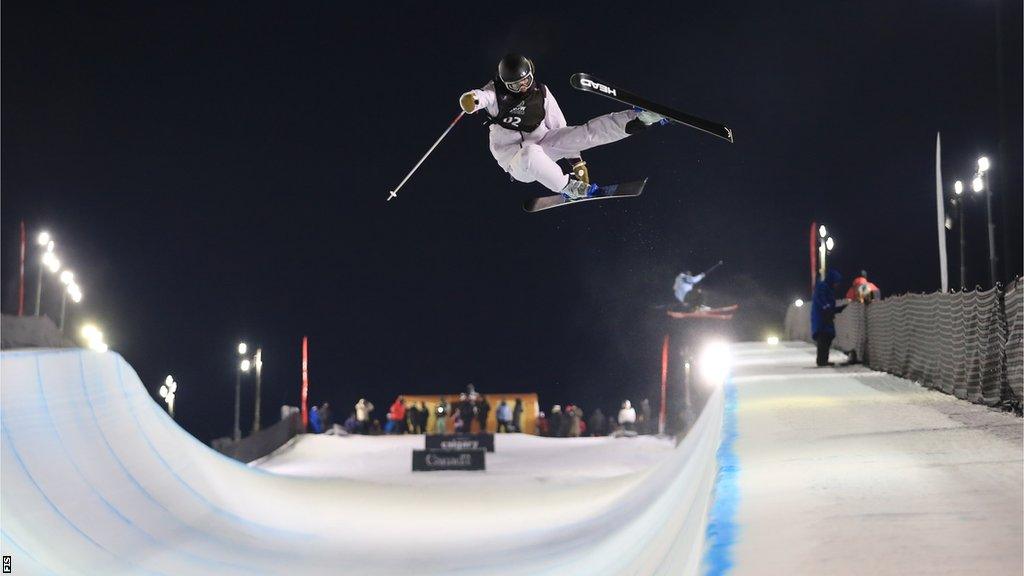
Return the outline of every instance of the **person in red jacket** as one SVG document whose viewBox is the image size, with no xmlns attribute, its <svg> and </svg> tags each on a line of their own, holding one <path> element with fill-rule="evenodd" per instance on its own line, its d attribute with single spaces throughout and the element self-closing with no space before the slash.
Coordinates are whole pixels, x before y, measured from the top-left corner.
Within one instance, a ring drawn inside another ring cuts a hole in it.
<svg viewBox="0 0 1024 576">
<path fill-rule="evenodd" d="M 388 417 L 394 424 L 394 434 L 405 434 L 405 422 L 406 410 L 404 396 L 398 396 L 392 405 L 391 405 Z"/>
<path fill-rule="evenodd" d="M 863 303 L 867 303 L 873 300 L 881 298 L 880 289 L 867 278 L 868 274 L 865 270 L 861 270 L 859 275 L 855 278 L 846 294 L 846 299 L 852 301 L 859 301 Z"/>
</svg>

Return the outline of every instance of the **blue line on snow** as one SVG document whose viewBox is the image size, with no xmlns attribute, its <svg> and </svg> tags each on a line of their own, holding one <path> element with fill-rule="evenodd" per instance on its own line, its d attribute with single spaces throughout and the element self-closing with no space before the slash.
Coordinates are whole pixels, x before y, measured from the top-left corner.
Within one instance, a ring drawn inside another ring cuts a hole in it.
<svg viewBox="0 0 1024 576">
<path fill-rule="evenodd" d="M 706 575 L 715 576 L 727 574 L 733 566 L 732 546 L 736 540 L 737 530 L 735 519 L 739 501 L 738 475 L 740 470 L 738 457 L 734 451 L 733 446 L 738 435 L 736 414 L 737 396 L 736 388 L 730 378 L 724 386 L 724 409 L 722 437 L 716 456 L 719 468 L 716 476 L 714 500 L 709 516 L 706 532 L 706 540 L 707 544 L 703 563 Z"/>
</svg>

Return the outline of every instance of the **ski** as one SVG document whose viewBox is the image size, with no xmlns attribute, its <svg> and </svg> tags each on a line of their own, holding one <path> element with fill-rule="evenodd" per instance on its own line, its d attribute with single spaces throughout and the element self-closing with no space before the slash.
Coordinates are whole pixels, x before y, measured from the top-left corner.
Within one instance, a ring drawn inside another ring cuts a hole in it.
<svg viewBox="0 0 1024 576">
<path fill-rule="evenodd" d="M 723 320 L 731 320 L 734 314 L 738 309 L 739 305 L 733 305 L 729 306 L 716 308 L 699 308 L 695 310 L 687 311 L 666 310 L 668 316 L 676 319 L 697 318 L 705 318 Z"/>
<path fill-rule="evenodd" d="M 575 89 L 603 96 L 631 106 L 636 106 L 664 116 L 675 122 L 713 135 L 733 143 L 733 135 L 731 129 L 724 125 L 710 121 L 675 110 L 669 107 L 654 103 L 586 73 L 576 73 L 571 76 L 570 83 Z"/>
<path fill-rule="evenodd" d="M 608 185 L 599 187 L 591 196 L 575 200 L 569 200 L 560 194 L 552 195 L 529 199 L 524 204 L 524 210 L 531 213 L 567 205 L 616 198 L 636 197 L 641 195 L 647 179 L 625 183 Z"/>
<path fill-rule="evenodd" d="M 677 319 L 692 319 L 697 318 L 706 319 L 723 320 L 725 321 L 732 320 L 734 314 L 730 313 L 691 312 L 680 312 L 668 311 L 667 315 L 672 318 Z"/>
</svg>

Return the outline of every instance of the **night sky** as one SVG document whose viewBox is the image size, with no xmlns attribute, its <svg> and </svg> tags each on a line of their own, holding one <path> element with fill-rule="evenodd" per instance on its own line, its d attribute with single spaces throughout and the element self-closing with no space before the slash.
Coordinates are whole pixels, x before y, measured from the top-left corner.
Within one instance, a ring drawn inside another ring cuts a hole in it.
<svg viewBox="0 0 1024 576">
<path fill-rule="evenodd" d="M 990 156 L 1005 278 L 1021 274 L 1022 120 L 1021 3 L 984 1 L 927 2 L 666 3 L 514 3 L 232 3 L 4 3 L 2 9 L 2 264 L 4 312 L 17 311 L 17 222 L 53 233 L 61 259 L 75 272 L 86 299 L 72 310 L 71 328 L 94 319 L 154 394 L 168 372 L 179 381 L 178 422 L 203 441 L 230 433 L 237 341 L 264 347 L 264 423 L 275 422 L 280 404 L 298 404 L 301 336 L 310 336 L 310 400 L 331 402 L 341 420 L 361 395 L 375 401 L 379 418 L 397 393 L 457 392 L 473 381 L 479 391 L 538 391 L 545 409 L 557 402 L 610 410 L 622 399 L 656 395 L 661 337 L 675 330 L 653 306 L 670 302 L 674 274 L 726 261 L 705 285 L 715 304 L 741 303 L 734 336 L 759 339 L 781 327 L 786 303 L 808 293 L 807 232 L 811 220 L 827 223 L 838 244 L 833 260 L 844 273 L 866 267 L 885 294 L 938 289 L 934 175 L 935 134 L 942 131 L 944 180 L 970 179 L 977 156 Z M 391 203 L 384 199 L 457 113 L 460 93 L 485 83 L 506 50 L 529 54 L 572 124 L 623 106 L 569 88 L 568 75 L 583 70 L 689 113 L 727 123 L 735 132 L 735 145 L 683 127 L 660 128 L 584 154 L 597 183 L 651 178 L 641 199 L 592 203 L 528 216 L 521 200 L 546 192 L 540 185 L 513 184 L 490 156 L 481 115 L 466 117 Z M 975 197 L 969 208 L 970 284 L 987 283 L 984 202 Z M 50 282 L 43 310 L 59 314 L 56 283 Z M 951 283 L 957 284 L 956 235 L 950 233 Z M 251 392 L 245 388 L 242 428 L 251 421 Z M 29 294 L 34 294 L 34 257 L 27 268 Z"/>
</svg>

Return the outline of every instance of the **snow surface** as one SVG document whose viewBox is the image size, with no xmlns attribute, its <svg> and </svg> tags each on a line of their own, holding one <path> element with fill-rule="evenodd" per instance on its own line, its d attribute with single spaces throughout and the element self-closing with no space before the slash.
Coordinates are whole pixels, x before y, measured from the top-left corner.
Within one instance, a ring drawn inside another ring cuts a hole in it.
<svg viewBox="0 0 1024 576">
<path fill-rule="evenodd" d="M 174 423 L 144 389 L 133 370 L 116 354 L 71 350 L 32 350 L 0 353 L 2 449 L 0 504 L 0 549 L 11 556 L 15 574 L 267 574 L 338 573 L 366 575 L 499 574 L 503 575 L 584 574 L 697 574 L 722 422 L 721 394 L 714 394 L 689 435 L 678 445 L 659 439 L 549 439 L 500 435 L 486 472 L 411 472 L 411 450 L 423 437 L 359 438 L 306 437 L 256 466 L 247 466 L 224 457 L 201 444 Z"/>
<path fill-rule="evenodd" d="M 754 343 L 734 346 L 738 433 L 734 447 L 738 460 L 739 508 L 735 519 L 738 533 L 733 551 L 736 574 L 921 574 L 1008 575 L 1024 573 L 1024 469 L 1021 419 L 920 387 L 916 383 L 858 367 L 814 368 L 814 348 L 800 343 L 773 348 Z"/>
<path fill-rule="evenodd" d="M 1024 472 L 1022 420 L 921 388 L 917 384 L 857 367 L 813 369 L 813 347 L 794 343 L 734 345 L 734 372 L 727 405 L 723 392 L 715 391 L 694 427 L 678 446 L 655 438 L 548 439 L 516 435 L 498 435 L 496 452 L 487 456 L 488 471 L 411 473 L 411 450 L 423 437 L 341 438 L 306 436 L 251 467 L 229 460 L 195 440 L 168 417 L 119 355 L 73 350 L 0 352 L 0 552 L 11 556 L 14 574 L 389 574 L 611 575 L 698 574 L 727 406 L 735 419 L 730 478 L 737 488 L 728 515 L 715 503 L 713 538 L 727 531 L 735 537 L 705 569 L 719 574 L 731 564 L 736 574 L 1021 574 Z"/>
<path fill-rule="evenodd" d="M 676 447 L 674 439 L 641 436 L 630 438 L 596 437 L 586 438 L 546 438 L 521 434 L 497 434 L 495 440 L 496 452 L 486 454 L 486 472 L 472 471 L 411 472 L 411 454 L 413 449 L 424 449 L 423 435 L 383 436 L 350 436 L 304 435 L 253 466 L 272 472 L 294 476 L 342 478 L 394 485 L 417 486 L 441 484 L 470 488 L 483 482 L 496 485 L 576 486 L 596 480 L 628 475 L 643 471 L 660 462 Z"/>
</svg>

